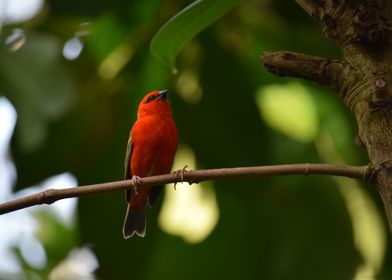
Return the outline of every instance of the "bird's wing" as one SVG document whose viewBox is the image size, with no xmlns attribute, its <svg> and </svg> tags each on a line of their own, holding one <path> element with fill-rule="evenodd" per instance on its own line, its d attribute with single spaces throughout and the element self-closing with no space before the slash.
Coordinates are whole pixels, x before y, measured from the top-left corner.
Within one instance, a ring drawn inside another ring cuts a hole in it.
<svg viewBox="0 0 392 280">
<path fill-rule="evenodd" d="M 132 137 L 130 136 L 128 141 L 126 150 L 124 166 L 124 179 L 126 180 L 131 178 L 132 176 L 132 174 L 130 174 L 130 162 L 133 150 L 133 146 Z M 131 193 L 128 189 L 126 192 L 126 201 L 129 201 Z"/>
</svg>

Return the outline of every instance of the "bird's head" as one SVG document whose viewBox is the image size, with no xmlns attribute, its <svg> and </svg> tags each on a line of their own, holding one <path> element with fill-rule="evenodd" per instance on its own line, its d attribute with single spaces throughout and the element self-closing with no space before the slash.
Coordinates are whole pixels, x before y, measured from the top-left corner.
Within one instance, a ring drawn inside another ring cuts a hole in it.
<svg viewBox="0 0 392 280">
<path fill-rule="evenodd" d="M 154 91 L 147 94 L 143 99 L 139 105 L 138 110 L 138 118 L 140 118 L 147 115 L 156 114 L 171 116 L 171 112 L 168 100 L 167 99 L 168 91 L 166 90 L 163 90 L 159 91 Z"/>
</svg>

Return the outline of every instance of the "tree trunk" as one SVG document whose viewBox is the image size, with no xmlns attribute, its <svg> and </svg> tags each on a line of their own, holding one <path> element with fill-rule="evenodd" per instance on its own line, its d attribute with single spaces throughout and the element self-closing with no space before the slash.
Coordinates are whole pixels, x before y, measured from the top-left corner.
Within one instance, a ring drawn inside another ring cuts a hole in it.
<svg viewBox="0 0 392 280">
<path fill-rule="evenodd" d="M 297 53 L 289 52 L 280 52 L 264 53 L 261 58 L 268 70 L 276 75 L 298 77 L 313 81 L 325 86 L 335 91 L 348 108 L 352 111 L 356 118 L 358 125 L 359 141 L 367 150 L 373 173 L 368 179 L 376 185 L 384 203 L 390 227 L 392 223 L 392 82 L 392 1 L 384 0 L 295 0 L 299 5 L 311 16 L 321 24 L 324 34 L 338 44 L 344 54 L 340 60 L 334 60 Z"/>
</svg>

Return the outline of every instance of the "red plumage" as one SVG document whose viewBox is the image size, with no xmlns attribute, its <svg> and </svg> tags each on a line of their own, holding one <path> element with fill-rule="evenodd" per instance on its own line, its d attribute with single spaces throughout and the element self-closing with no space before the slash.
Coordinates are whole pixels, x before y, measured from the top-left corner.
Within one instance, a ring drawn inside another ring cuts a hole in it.
<svg viewBox="0 0 392 280">
<path fill-rule="evenodd" d="M 143 177 L 170 173 L 178 144 L 178 134 L 176 126 L 173 120 L 169 104 L 167 100 L 167 90 L 162 91 L 155 91 L 146 95 L 141 102 L 138 109 L 138 118 L 132 127 L 128 143 L 125 161 L 125 179 L 136 178 L 132 176 Z M 135 234 L 144 237 L 145 233 L 145 211 L 147 200 L 150 207 L 156 200 L 163 186 L 147 188 L 141 188 L 136 191 L 126 190 L 126 197 L 128 206 L 123 229 L 124 238 L 129 238 Z"/>
</svg>

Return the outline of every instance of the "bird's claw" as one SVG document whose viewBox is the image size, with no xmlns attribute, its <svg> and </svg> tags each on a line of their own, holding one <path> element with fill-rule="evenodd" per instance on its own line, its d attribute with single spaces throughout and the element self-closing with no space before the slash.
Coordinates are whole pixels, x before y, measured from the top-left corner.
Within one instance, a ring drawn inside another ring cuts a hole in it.
<svg viewBox="0 0 392 280">
<path fill-rule="evenodd" d="M 180 179 L 179 182 L 183 183 L 184 181 L 184 176 L 185 172 L 189 172 L 189 170 L 187 170 L 188 166 L 189 165 L 185 165 L 182 169 L 174 171 L 173 173 L 176 174 L 177 178 L 179 175 Z M 174 185 L 174 190 L 176 190 L 176 186 L 178 182 L 175 182 Z"/>
<path fill-rule="evenodd" d="M 132 186 L 134 193 L 135 196 L 139 195 L 138 194 L 137 188 L 138 182 L 141 178 L 142 177 L 137 176 L 133 175 L 135 176 L 132 176 L 131 180 L 132 182 Z"/>
</svg>

